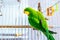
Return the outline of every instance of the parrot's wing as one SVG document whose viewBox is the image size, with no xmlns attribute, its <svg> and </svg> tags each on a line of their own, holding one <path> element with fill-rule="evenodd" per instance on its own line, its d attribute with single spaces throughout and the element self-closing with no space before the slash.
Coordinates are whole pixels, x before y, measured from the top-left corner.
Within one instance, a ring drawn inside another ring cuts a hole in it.
<svg viewBox="0 0 60 40">
<path fill-rule="evenodd" d="M 40 20 L 40 24 L 42 27 L 42 20 Z"/>
<path fill-rule="evenodd" d="M 37 11 L 37 13 L 41 23 L 39 23 L 43 25 L 41 26 L 46 30 L 48 30 L 48 27 L 47 22 L 45 18 L 46 17 L 44 17 L 42 12 Z"/>
</svg>

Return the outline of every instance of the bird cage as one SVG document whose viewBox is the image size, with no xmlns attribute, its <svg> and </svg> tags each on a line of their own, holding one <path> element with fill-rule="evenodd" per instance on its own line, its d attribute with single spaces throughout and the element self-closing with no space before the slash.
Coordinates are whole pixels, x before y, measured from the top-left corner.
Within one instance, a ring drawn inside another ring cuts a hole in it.
<svg viewBox="0 0 60 40">
<path fill-rule="evenodd" d="M 60 30 L 60 14 L 59 13 L 60 13 L 59 11 L 60 9 L 59 9 L 60 1 L 59 0 L 33 0 L 31 1 L 31 0 L 0 0 L 0 40 L 47 40 L 46 36 L 41 31 L 39 31 L 31 27 L 28 21 L 28 16 L 27 15 L 25 15 L 23 11 L 24 11 L 24 8 L 26 8 L 26 7 L 31 7 L 37 10 L 42 12 L 45 17 L 47 19 L 48 26 L 50 30 L 57 32 L 57 34 L 53 34 L 54 37 L 55 38 L 55 40 L 60 40 L 60 31 L 59 31 Z M 51 15 L 49 14 L 50 11 L 49 10 L 52 9 L 51 11 L 53 10 L 53 13 L 51 12 Z M 52 7 L 54 8 L 52 9 Z M 47 10 L 48 9 L 48 10 Z M 53 15 L 52 15 L 53 14 Z"/>
</svg>

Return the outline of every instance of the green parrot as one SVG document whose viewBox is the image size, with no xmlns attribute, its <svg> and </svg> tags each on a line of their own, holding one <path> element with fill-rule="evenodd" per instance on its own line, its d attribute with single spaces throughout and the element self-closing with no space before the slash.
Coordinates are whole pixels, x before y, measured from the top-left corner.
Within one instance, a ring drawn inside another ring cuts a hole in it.
<svg viewBox="0 0 60 40">
<path fill-rule="evenodd" d="M 48 40 L 55 40 L 53 36 L 52 35 L 52 34 L 56 34 L 56 32 L 50 31 L 48 28 L 47 22 L 45 18 L 42 13 L 42 12 L 39 11 L 29 7 L 28 7 L 24 9 L 24 14 L 27 14 L 28 16 L 28 20 L 32 28 L 33 27 L 35 29 L 42 31 L 42 33 L 46 36 Z"/>
</svg>

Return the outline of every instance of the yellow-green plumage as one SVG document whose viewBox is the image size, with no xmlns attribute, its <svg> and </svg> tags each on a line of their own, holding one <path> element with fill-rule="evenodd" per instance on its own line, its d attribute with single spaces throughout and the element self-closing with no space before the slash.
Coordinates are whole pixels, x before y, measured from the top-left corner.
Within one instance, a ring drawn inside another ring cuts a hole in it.
<svg viewBox="0 0 60 40">
<path fill-rule="evenodd" d="M 28 11 L 29 12 L 28 19 L 31 26 L 36 29 L 42 31 L 45 36 L 46 36 L 48 40 L 55 40 L 53 36 L 52 37 L 52 32 L 49 32 L 47 23 L 45 18 L 42 13 L 42 12 L 37 11 L 32 8 L 24 8 L 26 9 L 23 11 Z"/>
</svg>

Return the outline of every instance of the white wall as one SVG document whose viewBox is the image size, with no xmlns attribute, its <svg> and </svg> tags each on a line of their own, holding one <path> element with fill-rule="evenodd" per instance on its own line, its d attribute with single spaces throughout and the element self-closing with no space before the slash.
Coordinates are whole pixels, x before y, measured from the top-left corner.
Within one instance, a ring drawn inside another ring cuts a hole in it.
<svg viewBox="0 0 60 40">
<path fill-rule="evenodd" d="M 27 20 L 28 22 L 27 18 L 26 14 L 25 16 L 23 12 L 24 8 L 28 6 L 28 1 L 26 0 L 22 0 L 21 3 L 16 2 L 16 0 L 14 1 L 10 0 L 6 1 L 8 0 L 3 0 L 2 15 L 1 17 L 0 15 L 0 25 L 27 25 L 28 24 Z M 16 5 L 15 6 L 15 4 L 16 4 Z"/>
<path fill-rule="evenodd" d="M 3 4 L 2 11 L 3 16 L 0 16 L 0 25 L 28 25 L 28 21 L 27 16 L 23 14 L 23 12 L 24 8 L 28 6 L 29 4 L 29 7 L 33 7 L 33 8 L 37 9 L 37 5 L 39 1 L 41 4 L 41 8 L 44 15 L 46 17 L 49 19 L 48 22 L 49 25 L 58 26 L 60 26 L 60 12 L 58 10 L 57 12 L 55 11 L 54 15 L 51 17 L 46 16 L 46 9 L 48 7 L 55 4 L 55 3 L 59 1 L 60 0 L 44 0 L 46 1 L 42 0 L 37 1 L 39 0 L 31 0 L 33 1 L 29 0 L 28 1 L 26 0 L 22 0 L 20 4 L 16 1 L 18 0 L 13 1 L 15 0 L 11 1 L 13 0 L 10 0 L 6 1 L 8 0 L 3 0 Z M 59 6 L 60 4 L 60 3 L 58 4 Z M 43 12 L 44 10 L 45 12 Z M 19 5 L 20 5 L 20 6 L 19 7 Z M 55 6 L 54 5 L 54 7 L 55 7 Z M 60 8 L 59 9 L 60 11 Z"/>
</svg>

